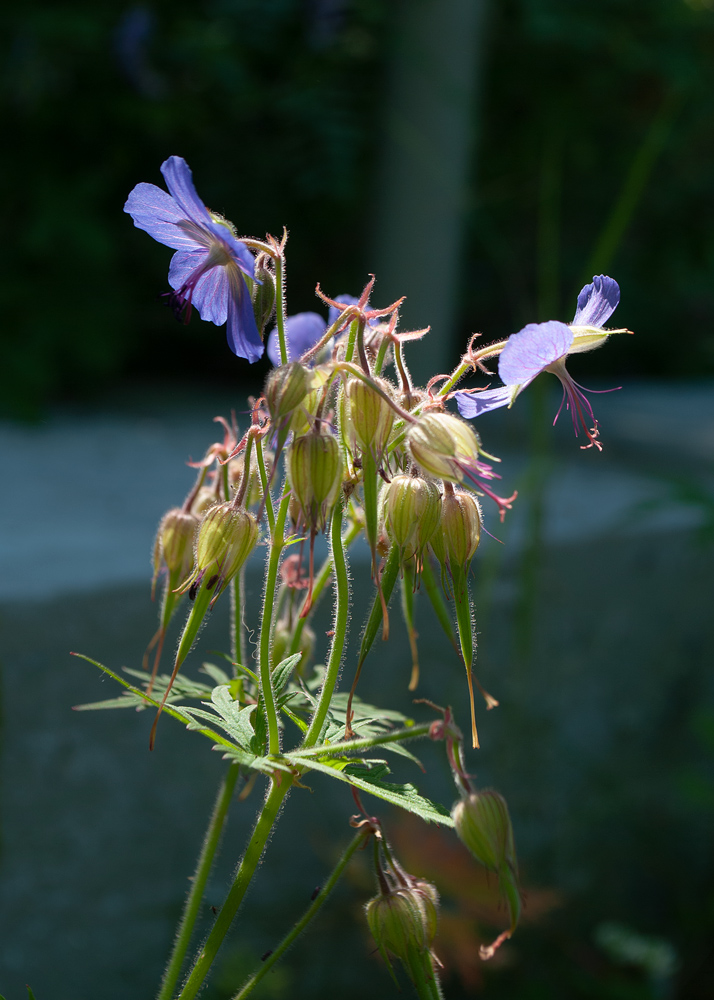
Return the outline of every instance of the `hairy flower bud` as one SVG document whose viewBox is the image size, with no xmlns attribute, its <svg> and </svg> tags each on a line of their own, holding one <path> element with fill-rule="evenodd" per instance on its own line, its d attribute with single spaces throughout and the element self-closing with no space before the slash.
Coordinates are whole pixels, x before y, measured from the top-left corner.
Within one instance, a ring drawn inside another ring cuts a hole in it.
<svg viewBox="0 0 714 1000">
<path fill-rule="evenodd" d="M 298 362 L 292 362 L 274 369 L 268 375 L 264 390 L 266 402 L 273 424 L 277 426 L 282 424 L 304 400 L 311 386 L 311 373 L 302 365 Z"/>
<path fill-rule="evenodd" d="M 517 874 L 517 864 L 512 827 L 507 805 L 504 798 L 497 792 L 490 788 L 480 792 L 474 792 L 457 802 L 452 810 L 452 816 L 458 836 L 476 859 L 489 871 L 499 873 L 505 869 Z"/>
<path fill-rule="evenodd" d="M 447 489 L 442 500 L 442 508 L 441 525 L 446 555 L 451 565 L 458 565 L 467 569 L 480 542 L 481 526 L 481 512 L 477 499 L 469 492 L 461 489 L 451 490 Z"/>
<path fill-rule="evenodd" d="M 193 589 L 205 583 L 205 589 L 213 592 L 212 605 L 244 563 L 257 543 L 259 531 L 255 517 L 243 508 L 234 507 L 232 502 L 225 502 L 209 509 L 200 525 L 196 550 L 195 568 L 191 577 L 184 583 L 182 590 Z"/>
<path fill-rule="evenodd" d="M 346 387 L 346 412 L 349 432 L 363 450 L 369 452 L 379 464 L 391 434 L 394 421 L 394 411 L 387 401 L 369 385 L 355 377 L 349 380 Z M 377 384 L 390 396 L 392 391 L 388 383 L 381 379 L 376 379 Z"/>
<path fill-rule="evenodd" d="M 477 434 L 468 424 L 451 414 L 431 412 L 423 414 L 408 429 L 406 438 L 408 448 L 413 459 L 423 470 L 430 474 L 452 482 L 462 482 L 466 476 L 466 471 L 474 467 L 479 455 L 479 440 Z"/>
<path fill-rule="evenodd" d="M 400 549 L 404 560 L 411 558 L 415 553 L 420 554 L 440 524 L 441 498 L 438 484 L 420 477 L 406 474 L 400 474 L 393 477 L 390 483 L 386 484 L 382 492 L 382 514 L 386 531 L 389 537 Z"/>
<path fill-rule="evenodd" d="M 268 266 L 266 257 L 261 253 L 256 259 L 254 273 L 255 280 L 252 286 L 252 297 L 253 309 L 257 327 L 262 338 L 266 326 L 273 314 L 275 307 L 276 295 L 275 276 Z"/>
<path fill-rule="evenodd" d="M 173 507 L 163 517 L 158 528 L 154 553 L 154 567 L 156 576 L 162 561 L 170 572 L 175 572 L 181 580 L 189 574 L 193 566 L 194 556 L 194 538 L 199 521 L 195 515 Z"/>
<path fill-rule="evenodd" d="M 324 530 L 328 516 L 338 497 L 342 481 L 342 462 L 338 441 L 332 434 L 320 432 L 316 430 L 295 439 L 290 446 L 287 462 L 289 478 L 293 497 L 299 509 L 303 522 L 313 530 Z"/>
<path fill-rule="evenodd" d="M 410 888 L 400 888 L 375 897 L 366 905 L 366 917 L 371 932 L 380 950 L 392 953 L 406 964 L 412 962 L 413 952 L 422 953 L 429 948 L 436 930 L 436 908 L 433 902 L 425 893 L 416 891 Z"/>
</svg>

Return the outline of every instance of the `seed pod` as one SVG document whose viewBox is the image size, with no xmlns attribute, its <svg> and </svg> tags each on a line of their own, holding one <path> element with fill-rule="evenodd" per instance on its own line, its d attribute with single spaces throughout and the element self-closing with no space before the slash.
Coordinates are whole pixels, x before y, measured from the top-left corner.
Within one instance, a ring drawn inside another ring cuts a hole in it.
<svg viewBox="0 0 714 1000">
<path fill-rule="evenodd" d="M 346 412 L 348 432 L 364 451 L 372 455 L 377 465 L 380 464 L 393 427 L 394 419 L 394 411 L 387 401 L 369 385 L 355 377 L 349 379 L 346 388 Z M 384 379 L 374 379 L 387 394 L 391 395 L 392 389 Z"/>
<path fill-rule="evenodd" d="M 301 403 L 293 410 L 289 425 L 289 429 L 295 437 L 301 436 L 312 429 L 318 406 L 323 394 L 325 384 L 331 372 L 327 367 L 316 367 L 310 371 L 309 390 Z"/>
<path fill-rule="evenodd" d="M 304 524 L 314 531 L 325 529 L 328 516 L 338 497 L 342 481 L 342 462 L 338 441 L 332 434 L 320 432 L 316 430 L 295 439 L 290 447 L 287 461 L 289 478 L 293 497 L 298 507 Z"/>
<path fill-rule="evenodd" d="M 413 475 L 401 474 L 393 477 L 390 483 L 386 484 L 382 492 L 382 514 L 385 528 L 389 537 L 400 549 L 404 562 L 417 553 L 419 557 L 440 523 L 441 505 L 441 498 L 438 486 L 435 482 Z"/>
<path fill-rule="evenodd" d="M 366 905 L 367 921 L 371 932 L 380 949 L 391 953 L 406 963 L 410 961 L 412 949 L 422 952 L 428 948 L 433 938 L 431 931 L 436 928 L 432 913 L 427 914 L 427 906 L 435 912 L 434 904 L 422 893 L 418 893 L 406 887 L 378 895 Z"/>
<path fill-rule="evenodd" d="M 423 414 L 409 428 L 406 438 L 409 451 L 413 459 L 423 470 L 432 475 L 453 482 L 463 482 L 469 470 L 474 468 L 479 456 L 479 440 L 475 431 L 466 423 L 453 415 L 440 412 Z"/>
<path fill-rule="evenodd" d="M 259 531 L 255 517 L 243 508 L 234 507 L 232 502 L 225 502 L 209 509 L 200 525 L 196 550 L 196 560 L 193 574 L 182 587 L 182 591 L 205 585 L 205 590 L 212 591 L 211 607 L 246 560 L 257 543 Z"/>
</svg>

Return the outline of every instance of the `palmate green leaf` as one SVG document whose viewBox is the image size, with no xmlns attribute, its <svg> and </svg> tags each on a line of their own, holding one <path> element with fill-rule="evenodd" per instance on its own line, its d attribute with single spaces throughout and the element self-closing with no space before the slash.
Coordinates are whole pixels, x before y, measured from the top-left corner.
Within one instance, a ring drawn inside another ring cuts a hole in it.
<svg viewBox="0 0 714 1000">
<path fill-rule="evenodd" d="M 439 804 L 433 802 L 420 794 L 412 783 L 401 784 L 383 780 L 390 770 L 384 762 L 373 768 L 366 766 L 364 761 L 355 762 L 353 758 L 336 758 L 328 763 L 321 761 L 290 754 L 283 754 L 284 758 L 298 766 L 325 774 L 417 815 L 425 821 L 438 823 L 450 827 L 454 825 L 448 810 Z"/>
<path fill-rule="evenodd" d="M 292 773 L 292 768 L 281 762 L 251 753 L 198 720 L 204 718 L 212 723 L 226 729 L 228 724 L 217 714 L 193 707 L 183 706 L 164 705 L 163 712 L 182 722 L 188 729 L 197 732 L 211 740 L 214 749 L 222 752 L 225 756 L 235 760 L 247 768 L 269 774 L 277 770 Z M 127 694 L 132 696 L 136 702 L 159 708 L 160 702 L 152 696 L 148 696 L 109 668 L 85 655 L 75 653 L 74 655 L 97 667 L 126 689 Z M 256 706 L 249 706 L 252 710 Z"/>
<path fill-rule="evenodd" d="M 148 701 L 144 693 L 135 688 L 130 688 L 117 698 L 79 705 L 73 708 L 78 711 L 83 711 L 120 708 L 134 708 L 140 711 L 150 706 L 153 702 Z M 212 686 L 196 681 L 184 676 L 178 675 L 166 703 L 174 704 L 186 698 L 201 700 L 211 697 Z M 157 675 L 152 693 L 160 703 L 169 680 L 169 674 Z M 123 672 L 141 680 L 145 689 L 149 682 L 149 677 L 146 672 L 124 667 Z M 92 659 L 87 662 L 96 663 Z"/>
</svg>

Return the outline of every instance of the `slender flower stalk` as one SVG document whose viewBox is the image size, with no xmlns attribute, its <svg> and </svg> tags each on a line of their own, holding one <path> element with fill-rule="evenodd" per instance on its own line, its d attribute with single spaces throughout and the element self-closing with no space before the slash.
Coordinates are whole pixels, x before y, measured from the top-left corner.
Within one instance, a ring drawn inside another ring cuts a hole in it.
<svg viewBox="0 0 714 1000">
<path fill-rule="evenodd" d="M 271 678 L 270 651 L 274 626 L 274 606 L 280 557 L 284 546 L 284 532 L 290 497 L 287 492 L 280 504 L 271 540 L 267 571 L 265 581 L 263 612 L 259 644 L 260 654 L 260 671 L 261 691 L 266 714 L 268 729 L 268 746 L 270 754 L 277 754 L 281 751 L 276 707 Z"/>
<path fill-rule="evenodd" d="M 181 970 L 200 909 L 208 878 L 216 854 L 227 816 L 229 807 L 240 769 L 239 765 L 234 763 L 229 766 L 227 773 L 220 787 L 199 857 L 196 869 L 178 928 L 171 955 L 166 969 L 157 1000 L 170 1000 Z"/>
<path fill-rule="evenodd" d="M 262 979 L 290 947 L 316 916 L 327 900 L 355 851 L 362 847 L 371 832 L 368 828 L 361 828 L 356 834 L 338 861 L 327 881 L 303 916 L 296 923 L 291 930 L 265 960 L 259 969 L 235 996 L 232 1000 L 245 1000 Z"/>
</svg>

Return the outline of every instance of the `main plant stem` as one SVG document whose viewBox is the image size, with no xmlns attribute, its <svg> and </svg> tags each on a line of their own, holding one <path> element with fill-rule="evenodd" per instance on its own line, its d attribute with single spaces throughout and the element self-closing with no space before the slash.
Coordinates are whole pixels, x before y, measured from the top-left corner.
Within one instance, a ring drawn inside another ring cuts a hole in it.
<svg viewBox="0 0 714 1000">
<path fill-rule="evenodd" d="M 211 966 L 236 914 L 258 865 L 283 800 L 292 784 L 292 778 L 283 772 L 278 779 L 271 779 L 272 783 L 262 810 L 259 815 L 252 835 L 230 890 L 216 920 L 215 924 L 200 953 L 181 993 L 178 1000 L 192 1000 L 197 994 Z"/>
<path fill-rule="evenodd" d="M 201 904 L 207 880 L 217 849 L 224 826 L 232 795 L 240 769 L 238 764 L 231 764 L 219 790 L 204 840 L 191 886 L 183 911 L 172 951 L 162 982 L 157 1000 L 170 1000 L 182 967 Z"/>
<path fill-rule="evenodd" d="M 307 926 L 324 904 L 333 889 L 354 852 L 362 845 L 371 831 L 360 830 L 355 836 L 337 863 L 325 885 L 321 889 L 311 905 L 281 942 L 272 952 L 260 968 L 250 979 L 232 1000 L 243 1000 L 247 997 Z"/>
</svg>

